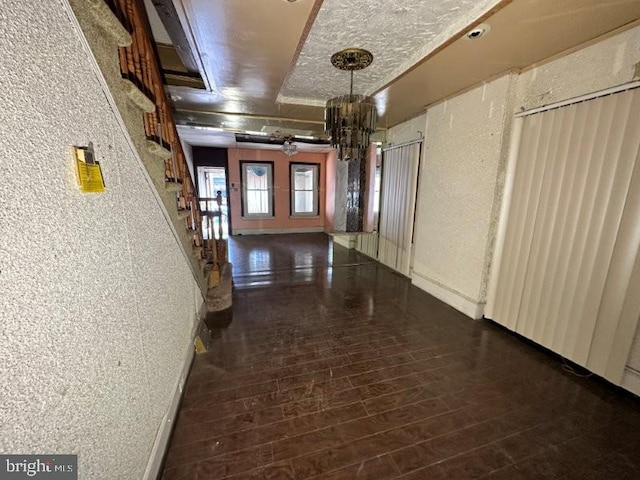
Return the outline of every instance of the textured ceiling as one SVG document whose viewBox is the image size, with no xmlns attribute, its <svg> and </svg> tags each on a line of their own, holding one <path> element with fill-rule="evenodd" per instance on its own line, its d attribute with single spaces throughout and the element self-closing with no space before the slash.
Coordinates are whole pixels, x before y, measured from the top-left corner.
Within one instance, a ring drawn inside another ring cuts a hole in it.
<svg viewBox="0 0 640 480">
<path fill-rule="evenodd" d="M 365 48 L 374 54 L 374 62 L 364 71 L 354 73 L 354 93 L 370 94 L 382 88 L 498 4 L 500 0 L 397 0 L 393 2 L 381 0 L 324 0 L 321 8 L 293 69 L 283 87 L 278 98 L 279 102 L 323 105 L 328 98 L 347 93 L 349 89 L 349 73 L 337 70 L 330 64 L 330 57 L 335 52 L 348 47 Z"/>
<path fill-rule="evenodd" d="M 508 71 L 521 69 L 562 53 L 640 19 L 640 0 L 395 0 L 302 0 L 292 3 L 282 0 L 147 0 L 147 7 L 151 2 L 174 1 L 184 31 L 193 35 L 194 51 L 200 58 L 200 76 L 213 79 L 212 90 L 170 85 L 169 90 L 179 124 L 205 126 L 237 132 L 309 132 L 323 137 L 323 107 L 328 98 L 348 93 L 350 73 L 337 70 L 329 64 L 331 55 L 342 48 L 357 47 L 369 49 L 375 57 L 370 68 L 355 74 L 354 93 L 373 94 L 378 108 L 379 128 L 388 128 L 421 113 L 427 106 Z M 471 42 L 462 34 L 481 20 L 491 26 L 491 33 Z M 208 130 L 201 135 L 213 135 L 217 130 Z"/>
</svg>

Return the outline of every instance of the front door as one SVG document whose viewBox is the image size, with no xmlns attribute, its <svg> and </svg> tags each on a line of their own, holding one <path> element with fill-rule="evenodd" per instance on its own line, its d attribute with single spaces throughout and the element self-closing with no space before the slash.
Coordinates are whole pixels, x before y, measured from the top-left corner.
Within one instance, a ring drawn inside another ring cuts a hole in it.
<svg viewBox="0 0 640 480">
<path fill-rule="evenodd" d="M 203 235 L 205 239 L 218 238 L 228 238 L 230 230 L 230 217 L 227 184 L 227 173 L 225 167 L 198 166 L 197 170 L 198 178 L 198 194 L 203 215 Z M 220 195 L 220 202 L 218 199 L 218 194 Z"/>
</svg>

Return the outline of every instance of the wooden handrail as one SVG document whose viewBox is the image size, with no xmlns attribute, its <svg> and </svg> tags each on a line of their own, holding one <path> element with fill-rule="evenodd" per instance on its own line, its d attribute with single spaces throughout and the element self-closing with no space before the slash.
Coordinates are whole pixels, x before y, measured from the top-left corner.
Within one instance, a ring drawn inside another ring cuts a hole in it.
<svg viewBox="0 0 640 480">
<path fill-rule="evenodd" d="M 171 151 L 171 157 L 165 161 L 165 182 L 180 184 L 175 206 L 182 211 L 191 211 L 185 219 L 185 228 L 194 235 L 193 246 L 202 246 L 201 226 L 202 222 L 202 215 L 175 123 L 166 93 L 157 54 L 143 0 L 104 0 L 130 33 L 133 40 L 130 46 L 119 48 L 119 57 L 122 76 L 135 84 L 156 106 L 155 111 L 144 113 L 144 128 L 147 139 L 154 141 Z"/>
</svg>

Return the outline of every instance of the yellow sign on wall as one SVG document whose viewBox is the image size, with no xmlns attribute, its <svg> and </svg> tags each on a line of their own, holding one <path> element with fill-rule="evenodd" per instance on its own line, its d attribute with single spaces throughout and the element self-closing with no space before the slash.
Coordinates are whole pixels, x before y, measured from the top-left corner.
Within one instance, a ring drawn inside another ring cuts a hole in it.
<svg viewBox="0 0 640 480">
<path fill-rule="evenodd" d="M 95 161 L 92 145 L 90 143 L 89 147 L 74 147 L 78 182 L 80 188 L 83 193 L 100 193 L 105 191 L 105 186 L 99 162 Z"/>
</svg>

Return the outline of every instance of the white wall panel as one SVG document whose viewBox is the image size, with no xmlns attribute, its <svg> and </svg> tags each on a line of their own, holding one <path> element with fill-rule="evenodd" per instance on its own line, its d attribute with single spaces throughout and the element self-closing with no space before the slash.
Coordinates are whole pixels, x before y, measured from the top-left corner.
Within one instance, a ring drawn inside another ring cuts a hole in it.
<svg viewBox="0 0 640 480">
<path fill-rule="evenodd" d="M 415 232 L 414 263 L 412 278 L 414 284 L 473 318 L 481 318 L 485 308 L 487 282 L 502 195 L 503 168 L 507 161 L 515 86 L 515 75 L 506 75 L 429 108 L 426 117 L 427 125 L 420 173 Z"/>
</svg>

